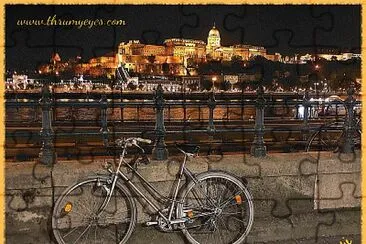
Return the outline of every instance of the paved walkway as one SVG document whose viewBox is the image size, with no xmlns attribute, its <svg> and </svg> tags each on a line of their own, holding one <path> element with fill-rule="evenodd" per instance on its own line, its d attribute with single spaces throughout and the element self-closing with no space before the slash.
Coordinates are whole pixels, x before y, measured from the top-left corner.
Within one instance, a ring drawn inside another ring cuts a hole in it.
<svg viewBox="0 0 366 244">
<path fill-rule="evenodd" d="M 133 244 L 186 244 L 184 237 L 181 233 L 163 233 L 158 231 L 151 227 L 143 227 L 139 225 L 134 232 L 128 243 Z M 308 244 L 312 243 L 323 244 L 338 244 L 342 240 L 346 239 L 353 242 L 351 244 L 357 244 L 361 243 L 361 239 L 360 235 L 350 235 L 342 236 L 336 235 L 334 236 L 320 237 L 316 240 L 314 237 L 305 239 L 306 238 L 287 240 L 281 240 L 265 242 L 249 242 L 247 243 L 283 244 Z M 7 240 L 6 243 L 11 244 L 55 244 L 49 241 L 49 239 L 46 235 L 42 236 L 38 236 L 33 233 L 24 233 L 24 235 L 15 235 L 7 236 Z"/>
<path fill-rule="evenodd" d="M 339 211 L 328 213 L 319 213 L 315 211 L 308 214 L 297 214 L 284 219 L 274 217 L 270 218 L 256 218 L 252 229 L 248 237 L 247 243 L 289 244 L 296 243 L 306 244 L 309 243 L 330 244 L 340 243 L 341 238 L 352 240 L 352 244 L 356 244 L 360 243 L 360 210 L 354 209 L 353 210 Z M 139 224 L 135 230 L 128 243 L 137 244 L 183 244 L 187 243 L 180 232 L 166 233 L 160 232 L 153 227 L 145 227 Z M 50 240 L 48 230 L 44 230 L 40 232 L 35 232 L 19 231 L 13 234 L 7 233 L 7 243 L 12 244 L 54 244 Z M 333 213 L 335 218 L 332 225 L 328 222 Z M 316 240 L 316 232 L 318 228 L 318 237 Z"/>
<path fill-rule="evenodd" d="M 348 240 L 352 240 L 352 244 L 359 243 L 360 228 L 361 224 L 360 218 L 361 214 L 359 206 L 360 197 L 356 194 L 360 189 L 360 159 L 356 165 L 341 162 L 331 153 L 321 153 L 319 161 L 319 176 L 324 184 L 319 184 L 319 191 L 325 188 L 325 197 L 335 201 L 339 208 L 319 211 L 314 210 L 314 187 L 316 167 L 312 160 L 314 155 L 305 154 L 273 154 L 261 159 L 236 155 L 227 155 L 218 162 L 204 158 L 198 159 L 190 163 L 189 168 L 196 172 L 211 170 L 224 170 L 247 178 L 254 198 L 255 216 L 253 227 L 248 237 L 247 243 L 315 243 L 318 236 L 318 243 L 340 243 L 343 237 Z M 52 205 L 55 199 L 67 185 L 79 178 L 99 172 L 102 161 L 87 162 L 58 162 L 52 169 L 31 162 L 27 163 L 6 163 L 6 229 L 7 243 L 16 244 L 51 244 L 49 230 L 50 226 L 49 219 Z M 152 162 L 149 166 L 140 165 L 139 172 L 165 194 L 173 182 L 179 165 L 173 161 L 167 162 Z M 158 244 L 171 243 L 184 244 L 185 240 L 180 233 L 174 233 L 168 234 L 159 232 L 152 227 L 143 227 L 139 225 L 128 243 L 139 244 L 145 243 Z M 142 208 L 139 204 L 138 218 L 142 221 L 148 216 L 142 212 Z M 339 186 L 348 186 L 342 188 L 344 194 L 339 197 Z M 341 183 L 348 182 L 353 179 L 355 183 L 349 186 Z"/>
</svg>

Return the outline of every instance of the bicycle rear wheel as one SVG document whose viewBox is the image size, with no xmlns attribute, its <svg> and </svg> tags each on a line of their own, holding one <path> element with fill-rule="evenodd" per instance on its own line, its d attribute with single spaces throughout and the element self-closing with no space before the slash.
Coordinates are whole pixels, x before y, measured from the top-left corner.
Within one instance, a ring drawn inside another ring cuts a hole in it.
<svg viewBox="0 0 366 244">
<path fill-rule="evenodd" d="M 111 181 L 104 177 L 94 177 L 75 184 L 66 189 L 56 202 L 53 212 L 52 219 L 52 227 L 55 239 L 59 244 L 83 243 L 87 244 L 96 243 L 117 243 L 121 244 L 126 242 L 132 233 L 136 223 L 137 214 L 136 209 L 136 205 L 128 189 L 124 186 L 117 183 L 113 192 L 111 199 L 102 212 L 98 215 L 98 210 L 106 199 L 107 193 L 111 187 Z"/>
<path fill-rule="evenodd" d="M 341 120 L 339 121 L 333 121 L 329 123 L 324 125 L 312 134 L 309 139 L 306 146 L 305 151 L 309 152 L 310 151 L 331 151 L 336 152 L 343 143 L 345 139 L 344 129 L 344 125 L 345 121 Z M 354 145 L 356 149 L 361 149 L 361 129 L 360 124 L 356 123 L 353 133 L 353 137 Z"/>
<path fill-rule="evenodd" d="M 181 203 L 177 206 L 177 218 L 188 218 L 188 221 L 182 224 L 182 231 L 189 242 L 197 244 L 214 243 L 233 243 L 237 244 L 243 242 L 248 234 L 252 226 L 254 217 L 254 210 L 252 198 L 246 186 L 236 177 L 224 172 L 206 172 L 197 176 L 198 183 L 190 182 L 182 193 Z"/>
</svg>

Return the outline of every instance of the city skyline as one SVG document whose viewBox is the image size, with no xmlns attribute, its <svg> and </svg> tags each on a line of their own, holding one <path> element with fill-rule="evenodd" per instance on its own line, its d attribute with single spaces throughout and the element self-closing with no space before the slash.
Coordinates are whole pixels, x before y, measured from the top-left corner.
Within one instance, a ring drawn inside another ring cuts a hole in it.
<svg viewBox="0 0 366 244">
<path fill-rule="evenodd" d="M 116 6 L 53 6 L 37 5 L 13 7 L 9 4 L 6 8 L 6 60 L 7 68 L 34 69 L 42 63 L 48 62 L 51 54 L 57 52 L 65 59 L 77 56 L 81 56 L 85 62 L 93 57 L 98 57 L 115 50 L 120 42 L 137 39 L 143 43 L 161 45 L 165 39 L 174 38 L 181 38 L 207 41 L 205 39 L 214 22 L 220 31 L 223 47 L 238 44 L 245 44 L 263 46 L 271 53 L 278 52 L 285 55 L 312 53 L 320 49 L 344 49 L 359 53 L 360 47 L 360 5 L 332 6 L 236 6 L 232 5 L 164 6 L 159 5 L 147 6 L 132 6 L 128 5 Z M 117 18 L 126 20 L 126 26 L 116 27 L 101 27 L 78 29 L 74 27 L 41 27 L 37 26 L 25 27 L 16 26 L 16 20 L 23 18 L 27 19 L 37 16 L 38 19 L 52 15 L 52 13 L 64 18 Z M 268 29 L 278 30 L 269 33 Z"/>
</svg>

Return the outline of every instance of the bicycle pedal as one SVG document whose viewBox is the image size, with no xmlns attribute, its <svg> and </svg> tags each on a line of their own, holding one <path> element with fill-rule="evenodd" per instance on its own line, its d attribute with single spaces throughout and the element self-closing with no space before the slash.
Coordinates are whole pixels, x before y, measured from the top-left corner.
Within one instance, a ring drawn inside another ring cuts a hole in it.
<svg viewBox="0 0 366 244">
<path fill-rule="evenodd" d="M 158 225 L 158 222 L 156 221 L 149 221 L 144 224 L 147 226 L 151 226 Z"/>
</svg>

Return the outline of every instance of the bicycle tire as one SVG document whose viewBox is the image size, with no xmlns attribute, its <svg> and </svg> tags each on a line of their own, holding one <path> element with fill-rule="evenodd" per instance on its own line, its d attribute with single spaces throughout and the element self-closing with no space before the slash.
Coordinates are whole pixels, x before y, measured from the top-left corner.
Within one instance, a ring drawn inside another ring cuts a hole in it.
<svg viewBox="0 0 366 244">
<path fill-rule="evenodd" d="M 72 185 L 65 190 L 56 201 L 52 216 L 52 228 L 55 239 L 59 244 L 80 243 L 84 243 L 88 244 L 93 243 L 126 243 L 130 237 L 135 227 L 137 219 L 137 211 L 136 204 L 128 188 L 118 182 L 117 183 L 109 203 L 99 217 L 96 216 L 97 209 L 100 207 L 106 196 L 107 191 L 105 187 L 108 187 L 112 184 L 108 177 L 102 177 L 98 176 L 83 180 Z M 91 240 L 88 238 L 92 233 Z"/>
<path fill-rule="evenodd" d="M 310 136 L 306 145 L 305 149 L 306 153 L 314 149 L 318 151 L 332 151 L 334 152 L 338 150 L 341 143 L 344 138 L 344 134 L 343 127 L 345 122 L 342 120 L 337 121 L 332 121 L 322 126 Z M 361 132 L 360 127 L 356 125 L 355 128 L 353 140 L 356 148 L 360 147 L 361 143 Z M 333 131 L 333 135 L 336 130 L 340 131 L 335 135 L 337 136 L 333 136 L 328 133 Z"/>
<path fill-rule="evenodd" d="M 182 218 L 186 217 L 190 218 L 189 223 L 185 223 L 181 225 L 182 232 L 190 243 L 199 244 L 217 243 L 217 240 L 211 241 L 216 238 L 219 239 L 219 243 L 232 243 L 236 244 L 244 242 L 244 241 L 251 229 L 254 219 L 254 209 L 252 197 L 247 188 L 240 179 L 228 173 L 220 171 L 207 171 L 196 176 L 197 182 L 192 181 L 182 190 L 180 202 L 177 207 L 177 217 Z M 217 196 L 213 194 L 210 201 L 204 206 L 207 196 L 214 192 L 210 190 L 211 183 L 216 183 L 215 189 Z M 215 208 L 218 214 L 208 217 L 205 212 L 212 208 L 216 204 Z M 199 197 L 197 191 L 202 193 L 204 186 L 207 187 L 201 199 L 197 200 Z M 221 210 L 219 205 L 225 205 L 225 201 L 229 203 Z M 199 207 L 189 202 L 196 202 L 200 202 Z M 218 228 L 219 224 L 226 229 L 223 231 Z M 234 208 L 237 212 L 226 212 Z M 203 224 L 197 226 L 197 221 Z M 214 229 L 210 226 L 214 222 Z M 237 201 L 240 195 L 240 203 Z M 189 217 L 188 212 L 191 212 Z M 201 217 L 194 217 L 202 215 Z"/>
</svg>

